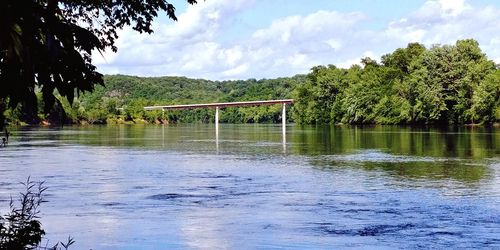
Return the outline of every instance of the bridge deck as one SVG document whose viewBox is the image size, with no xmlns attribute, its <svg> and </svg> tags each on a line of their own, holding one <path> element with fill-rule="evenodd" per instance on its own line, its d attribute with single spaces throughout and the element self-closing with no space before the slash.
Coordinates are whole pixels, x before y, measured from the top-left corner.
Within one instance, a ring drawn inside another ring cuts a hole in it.
<svg viewBox="0 0 500 250">
<path fill-rule="evenodd" d="M 218 103 L 198 104 L 178 105 L 156 106 L 149 106 L 143 108 L 146 110 L 181 110 L 185 109 L 208 108 L 218 108 L 231 107 L 254 106 L 264 105 L 283 104 L 290 104 L 295 101 L 292 99 L 285 99 L 283 100 L 277 100 L 255 101 L 229 102 L 223 103 Z"/>
</svg>

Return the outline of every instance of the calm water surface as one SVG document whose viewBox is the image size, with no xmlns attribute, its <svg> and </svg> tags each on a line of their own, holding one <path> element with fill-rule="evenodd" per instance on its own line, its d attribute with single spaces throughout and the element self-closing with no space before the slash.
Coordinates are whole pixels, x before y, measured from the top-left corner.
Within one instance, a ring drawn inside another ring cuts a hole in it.
<svg viewBox="0 0 500 250">
<path fill-rule="evenodd" d="M 285 142 L 279 125 L 234 125 L 222 124 L 217 139 L 213 125 L 69 127 L 63 129 L 23 128 L 13 132 L 10 145 L 0 149 L 0 208 L 5 214 L 10 195 L 16 195 L 26 177 L 46 181 L 48 202 L 42 205 L 42 223 L 51 242 L 66 239 L 69 234 L 77 240 L 73 249 L 274 249 L 328 249 L 475 248 L 500 249 L 500 129 L 468 128 L 449 130 L 388 127 L 310 127 L 288 126 Z"/>
</svg>

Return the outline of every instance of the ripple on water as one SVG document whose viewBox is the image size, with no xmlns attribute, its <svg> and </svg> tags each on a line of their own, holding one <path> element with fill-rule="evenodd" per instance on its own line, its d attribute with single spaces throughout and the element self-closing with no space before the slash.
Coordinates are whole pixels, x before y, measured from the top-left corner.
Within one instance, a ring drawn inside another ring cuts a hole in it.
<svg viewBox="0 0 500 250">
<path fill-rule="evenodd" d="M 157 200 L 162 201 L 179 201 L 184 202 L 182 201 L 201 203 L 199 202 L 214 200 L 220 199 L 223 196 L 219 195 L 212 195 L 196 194 L 192 194 L 170 193 L 166 193 L 164 194 L 159 194 L 148 196 L 147 199 Z"/>
<path fill-rule="evenodd" d="M 415 224 L 409 223 L 404 223 L 393 225 L 386 224 L 376 225 L 371 225 L 365 226 L 361 228 L 347 229 L 340 229 L 336 226 L 331 223 L 313 223 L 313 230 L 330 235 L 336 235 L 359 236 L 378 236 L 388 234 L 393 234 L 401 231 L 413 229 L 417 227 Z"/>
<path fill-rule="evenodd" d="M 107 202 L 105 203 L 100 203 L 101 206 L 108 207 L 114 207 L 123 206 L 127 205 L 127 204 L 119 202 Z"/>
</svg>

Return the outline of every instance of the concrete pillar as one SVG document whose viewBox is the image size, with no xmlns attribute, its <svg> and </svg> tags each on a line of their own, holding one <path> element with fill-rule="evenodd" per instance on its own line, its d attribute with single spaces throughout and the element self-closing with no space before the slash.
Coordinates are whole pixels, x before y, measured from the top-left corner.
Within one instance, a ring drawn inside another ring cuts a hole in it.
<svg viewBox="0 0 500 250">
<path fill-rule="evenodd" d="M 215 118 L 216 141 L 216 149 L 217 155 L 219 152 L 219 129 L 218 125 L 219 121 L 219 107 L 216 107 Z"/>
<path fill-rule="evenodd" d="M 286 155 L 286 105 L 284 102 L 282 105 L 282 139 L 283 151 Z"/>
<path fill-rule="evenodd" d="M 219 120 L 219 107 L 216 107 L 215 118 L 215 124 L 216 128 L 218 128 Z"/>
</svg>

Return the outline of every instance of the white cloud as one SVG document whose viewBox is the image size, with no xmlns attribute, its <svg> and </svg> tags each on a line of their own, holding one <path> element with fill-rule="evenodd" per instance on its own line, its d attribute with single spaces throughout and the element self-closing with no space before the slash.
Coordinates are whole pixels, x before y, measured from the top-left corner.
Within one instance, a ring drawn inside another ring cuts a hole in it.
<svg viewBox="0 0 500 250">
<path fill-rule="evenodd" d="M 332 49 L 337 50 L 341 49 L 342 47 L 342 42 L 338 39 L 328 39 L 330 40 L 326 40 L 325 43 L 329 45 Z"/>
<path fill-rule="evenodd" d="M 236 68 L 231 68 L 222 72 L 222 75 L 229 78 L 242 75 L 248 72 L 249 66 L 248 64 L 241 64 L 241 65 L 234 67 Z"/>
<path fill-rule="evenodd" d="M 253 1 L 243 0 L 209 0 L 190 7 L 180 16 L 178 22 L 166 24 L 155 23 L 155 33 L 151 35 L 141 35 L 129 29 L 121 31 L 117 44 L 119 49 L 117 54 L 104 53 L 106 60 L 99 59 L 100 55 L 94 57 L 100 70 L 106 73 L 118 73 L 148 76 L 181 75 L 198 78 L 222 79 L 269 78 L 284 76 L 289 76 L 299 73 L 307 73 L 312 66 L 323 64 L 335 64 L 344 68 L 359 62 L 360 58 L 368 56 L 377 59 L 382 55 L 411 42 L 421 42 L 428 46 L 437 43 L 454 43 L 457 39 L 474 38 L 478 40 L 482 48 L 490 57 L 500 61 L 500 24 L 498 20 L 500 9 L 493 7 L 474 7 L 473 1 L 457 0 L 429 0 L 418 9 L 402 18 L 388 23 L 385 28 L 376 30 L 365 28 L 370 21 L 370 17 L 360 12 L 345 13 L 322 10 L 306 15 L 294 15 L 275 20 L 268 26 L 254 31 L 251 35 L 238 41 L 221 42 L 220 37 L 224 35 L 226 25 L 238 17 L 239 13 L 252 5 Z"/>
<path fill-rule="evenodd" d="M 437 2 L 441 5 L 441 9 L 445 11 L 445 13 L 449 15 L 456 16 L 463 12 L 466 8 L 469 8 L 469 6 L 466 6 L 465 1 L 466 0 L 440 0 Z"/>
</svg>

